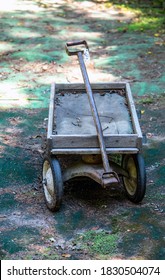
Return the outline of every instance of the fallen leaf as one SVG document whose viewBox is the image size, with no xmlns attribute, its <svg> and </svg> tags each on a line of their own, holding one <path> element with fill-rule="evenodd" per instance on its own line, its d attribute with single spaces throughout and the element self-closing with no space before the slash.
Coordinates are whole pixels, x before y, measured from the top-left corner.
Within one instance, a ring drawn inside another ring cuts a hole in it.
<svg viewBox="0 0 165 280">
<path fill-rule="evenodd" d="M 97 227 L 92 227 L 91 230 L 95 230 L 94 231 L 99 229 L 99 226 L 95 226 Z"/>
<path fill-rule="evenodd" d="M 68 258 L 72 256 L 71 255 L 67 253 L 63 253 L 65 254 L 62 254 L 62 257 Z"/>
</svg>

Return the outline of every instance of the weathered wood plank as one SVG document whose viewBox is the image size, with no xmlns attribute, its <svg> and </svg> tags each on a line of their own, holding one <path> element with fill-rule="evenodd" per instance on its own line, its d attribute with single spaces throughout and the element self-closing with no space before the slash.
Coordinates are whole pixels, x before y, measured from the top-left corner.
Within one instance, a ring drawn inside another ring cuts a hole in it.
<svg viewBox="0 0 165 280">
<path fill-rule="evenodd" d="M 83 136 L 77 135 L 53 135 L 55 136 L 51 136 L 52 148 L 99 148 L 99 144 L 98 139 L 96 135 L 81 135 Z M 108 136 L 104 136 L 104 138 L 105 144 L 107 148 L 136 148 L 137 144 L 137 140 L 138 138 L 136 134 L 116 135 L 111 134 L 113 135 Z"/>
<path fill-rule="evenodd" d="M 139 120 L 138 119 L 136 110 L 134 101 L 132 95 L 129 84 L 126 84 L 126 95 L 129 109 L 131 114 L 132 120 L 132 124 L 134 128 L 136 135 L 137 133 L 139 137 L 142 137 L 141 129 L 139 124 Z"/>
<path fill-rule="evenodd" d="M 107 89 L 105 90 L 110 89 L 125 89 L 126 87 L 126 83 L 91 83 L 91 86 L 93 90 L 95 89 L 102 90 Z M 63 84 L 57 83 L 56 86 L 57 93 L 60 90 L 81 90 L 81 89 L 85 90 L 85 85 L 82 83 L 69 83 Z"/>
<path fill-rule="evenodd" d="M 49 137 L 53 134 L 53 130 L 54 116 L 54 107 L 55 91 L 55 85 L 53 82 L 51 86 L 51 91 L 49 105 L 49 110 L 48 121 L 48 125 L 47 138 L 51 138 Z"/>
<path fill-rule="evenodd" d="M 142 138 L 143 138 L 139 122 L 136 110 L 135 105 L 131 91 L 129 84 L 127 82 L 126 87 L 126 96 L 128 104 L 128 106 L 131 116 L 132 122 L 132 126 L 134 131 L 137 135 L 138 136 L 137 147 L 140 149 L 142 149 Z"/>
<path fill-rule="evenodd" d="M 75 155 L 92 154 L 100 154 L 100 148 L 74 148 L 74 149 L 69 148 L 65 148 L 63 149 L 53 149 L 51 150 L 51 154 L 58 155 L 77 154 Z M 139 152 L 140 151 L 136 148 L 106 148 L 107 155 L 108 154 L 135 154 Z"/>
</svg>

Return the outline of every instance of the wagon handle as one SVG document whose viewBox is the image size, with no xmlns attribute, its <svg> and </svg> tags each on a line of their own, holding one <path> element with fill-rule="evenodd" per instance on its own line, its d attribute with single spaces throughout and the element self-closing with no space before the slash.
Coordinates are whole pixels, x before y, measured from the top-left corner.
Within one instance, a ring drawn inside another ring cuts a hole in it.
<svg viewBox="0 0 165 280">
<path fill-rule="evenodd" d="M 99 116 L 93 94 L 89 79 L 86 68 L 83 56 L 84 53 L 85 55 L 85 51 L 86 49 L 88 52 L 88 47 L 87 43 L 84 39 L 83 41 L 70 42 L 66 43 L 66 51 L 68 55 L 77 55 L 79 61 L 80 67 L 82 74 L 86 90 L 93 118 L 97 133 L 99 143 L 100 147 L 100 150 L 102 158 L 104 170 L 103 175 L 102 181 L 104 186 L 105 185 L 107 185 L 107 180 L 108 182 L 109 183 L 118 183 L 119 179 L 116 173 L 115 174 L 110 166 L 108 157 L 106 152 L 106 148 L 101 124 Z M 70 51 L 68 48 L 73 46 L 82 45 L 82 44 L 86 46 L 85 50 L 79 50 Z M 107 179 L 108 176 L 108 181 Z M 105 183 L 106 180 L 106 184 Z"/>
<path fill-rule="evenodd" d="M 87 42 L 84 40 L 79 41 L 67 42 L 65 47 L 66 51 L 66 52 L 69 56 L 73 55 L 77 55 L 80 51 L 82 53 L 85 51 L 81 49 L 82 50 L 75 50 L 73 51 L 72 49 L 72 51 L 68 48 L 73 46 L 84 45 L 85 47 L 85 49 L 89 49 Z"/>
</svg>

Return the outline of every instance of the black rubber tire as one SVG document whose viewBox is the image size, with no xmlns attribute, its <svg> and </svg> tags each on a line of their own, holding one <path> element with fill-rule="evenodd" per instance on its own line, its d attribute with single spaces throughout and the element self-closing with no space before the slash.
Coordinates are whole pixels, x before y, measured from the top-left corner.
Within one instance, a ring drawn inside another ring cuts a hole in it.
<svg viewBox="0 0 165 280">
<path fill-rule="evenodd" d="M 60 208 L 62 202 L 63 190 L 63 183 L 61 169 L 59 162 L 55 157 L 51 157 L 46 156 L 44 159 L 43 164 L 42 179 L 44 192 L 46 204 L 49 210 L 50 210 L 53 212 L 58 211 Z"/>
<path fill-rule="evenodd" d="M 133 154 L 131 155 L 124 155 L 122 161 L 122 167 L 127 173 L 128 171 L 128 177 L 123 176 L 122 179 L 123 179 L 123 183 L 126 193 L 126 194 L 130 201 L 137 203 L 141 202 L 144 197 L 146 190 L 146 173 L 144 160 L 141 154 Z"/>
</svg>

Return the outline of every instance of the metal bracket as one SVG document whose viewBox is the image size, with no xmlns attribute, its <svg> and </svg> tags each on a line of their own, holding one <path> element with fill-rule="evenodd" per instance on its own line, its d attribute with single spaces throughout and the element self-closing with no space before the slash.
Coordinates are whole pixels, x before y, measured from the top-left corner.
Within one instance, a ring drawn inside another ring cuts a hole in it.
<svg viewBox="0 0 165 280">
<path fill-rule="evenodd" d="M 119 185 L 119 183 L 120 181 L 118 176 L 116 172 L 112 171 L 108 172 L 103 172 L 102 177 L 102 185 L 104 188 L 108 186 L 114 186 Z"/>
</svg>

